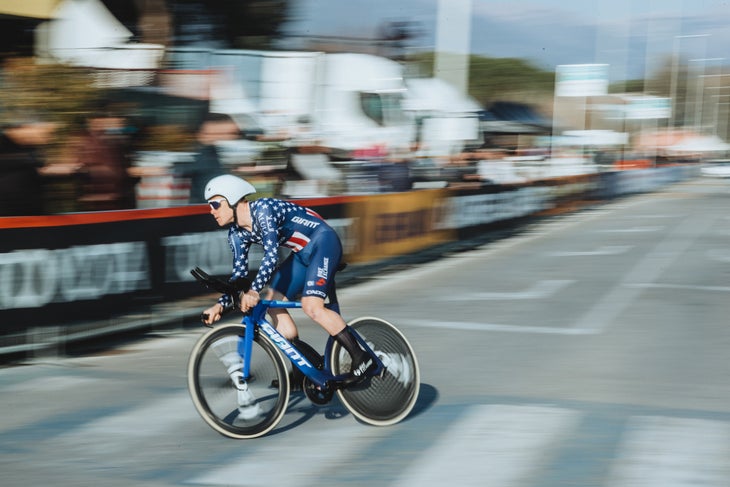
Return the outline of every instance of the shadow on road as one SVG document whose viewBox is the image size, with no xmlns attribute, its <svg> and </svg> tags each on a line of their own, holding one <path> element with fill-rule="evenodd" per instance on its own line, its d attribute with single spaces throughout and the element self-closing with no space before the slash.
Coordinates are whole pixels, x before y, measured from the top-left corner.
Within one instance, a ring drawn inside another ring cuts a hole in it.
<svg viewBox="0 0 730 487">
<path fill-rule="evenodd" d="M 316 405 L 310 402 L 302 392 L 292 394 L 285 419 L 286 424 L 283 424 L 270 433 L 269 436 L 280 434 L 296 428 L 317 416 L 324 416 L 325 419 L 332 420 L 337 420 L 350 415 L 346 408 L 340 403 L 336 395 L 332 400 L 332 402 L 326 405 Z M 420 389 L 419 396 L 413 409 L 404 422 L 420 415 L 432 407 L 439 397 L 438 391 L 433 386 L 422 383 Z M 297 418 L 292 420 L 293 416 L 298 416 Z"/>
</svg>

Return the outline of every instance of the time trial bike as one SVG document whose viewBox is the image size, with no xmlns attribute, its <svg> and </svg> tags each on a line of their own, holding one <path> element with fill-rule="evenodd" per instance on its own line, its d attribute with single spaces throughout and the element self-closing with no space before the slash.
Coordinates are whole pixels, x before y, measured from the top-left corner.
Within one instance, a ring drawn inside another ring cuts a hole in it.
<svg viewBox="0 0 730 487">
<path fill-rule="evenodd" d="M 192 349 L 187 368 L 188 386 L 195 408 L 207 424 L 224 436 L 239 439 L 251 439 L 265 435 L 277 426 L 286 413 L 292 387 L 288 364 L 301 372 L 301 389 L 315 405 L 328 404 L 336 394 L 343 406 L 358 420 L 369 425 L 384 426 L 395 424 L 407 417 L 416 404 L 420 386 L 420 371 L 414 350 L 404 335 L 389 322 L 376 317 L 360 317 L 347 324 L 363 349 L 371 356 L 378 366 L 364 380 L 353 384 L 351 380 L 351 359 L 349 353 L 329 336 L 322 355 L 301 339 L 288 340 L 277 331 L 265 317 L 270 308 L 302 308 L 299 301 L 261 300 L 253 309 L 244 314 L 241 323 L 217 324 L 200 337 Z M 231 283 L 209 275 L 199 268 L 190 271 L 195 278 L 209 288 L 234 297 L 234 309 L 239 309 L 239 295 L 250 287 L 250 281 L 242 280 Z M 336 299 L 327 306 L 337 306 Z"/>
</svg>

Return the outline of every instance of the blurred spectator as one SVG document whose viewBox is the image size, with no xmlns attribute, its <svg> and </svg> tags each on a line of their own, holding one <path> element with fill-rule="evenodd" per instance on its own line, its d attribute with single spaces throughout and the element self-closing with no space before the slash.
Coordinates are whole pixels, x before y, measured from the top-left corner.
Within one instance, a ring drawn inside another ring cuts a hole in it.
<svg viewBox="0 0 730 487">
<path fill-rule="evenodd" d="M 190 178 L 190 203 L 205 203 L 204 194 L 204 187 L 207 182 L 214 177 L 228 172 L 221 163 L 221 158 L 215 143 L 221 141 L 239 139 L 240 131 L 237 125 L 228 115 L 218 114 L 209 114 L 198 129 L 196 153 L 192 163 L 177 163 L 172 171 L 175 177 Z"/>
<path fill-rule="evenodd" d="M 44 165 L 39 153 L 39 149 L 50 142 L 56 125 L 36 120 L 27 119 L 16 121 L 3 127 L 0 137 L 0 216 L 38 215 L 43 212 L 44 200 L 42 190 L 42 181 L 39 171 Z"/>
<path fill-rule="evenodd" d="M 125 124 L 124 118 L 105 113 L 98 113 L 88 118 L 86 131 L 77 142 L 76 157 L 82 179 L 82 185 L 80 201 L 82 210 L 91 211 L 126 209 L 135 208 L 134 186 L 137 180 L 128 174 L 130 164 L 129 149 L 126 136 L 124 132 Z"/>
</svg>

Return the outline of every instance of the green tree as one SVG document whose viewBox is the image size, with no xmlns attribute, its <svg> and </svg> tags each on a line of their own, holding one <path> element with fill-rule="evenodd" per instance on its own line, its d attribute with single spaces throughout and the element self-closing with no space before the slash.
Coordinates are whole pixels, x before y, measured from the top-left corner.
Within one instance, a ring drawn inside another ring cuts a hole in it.
<svg viewBox="0 0 730 487">
<path fill-rule="evenodd" d="M 540 69 L 521 59 L 511 58 L 493 58 L 475 55 L 471 55 L 469 59 L 469 94 L 477 100 L 481 105 L 486 106 L 495 101 L 515 101 L 542 105 L 551 101 L 554 91 L 554 73 Z M 433 75 L 434 69 L 434 53 L 421 53 L 410 57 L 410 62 L 418 67 L 418 72 L 427 75 Z"/>
<path fill-rule="evenodd" d="M 273 41 L 280 37 L 282 24 L 287 20 L 289 2 L 285 0 L 250 0 L 243 2 L 231 2 L 233 6 L 228 19 L 227 27 L 232 45 L 241 48 L 261 48 L 270 47 Z"/>
<path fill-rule="evenodd" d="M 13 58 L 7 61 L 3 67 L 0 95 L 0 116 L 4 123 L 12 123 L 14 117 L 26 117 L 30 116 L 57 123 L 60 127 L 59 135 L 64 135 L 79 128 L 95 102 L 103 97 L 104 92 L 93 85 L 93 74 L 89 70 L 57 64 L 37 64 L 33 58 Z"/>
<path fill-rule="evenodd" d="M 690 88 L 688 82 L 689 69 L 688 62 L 682 59 L 677 59 L 675 63 L 675 59 L 669 56 L 651 76 L 647 81 L 644 91 L 653 95 L 671 98 L 674 106 L 674 119 L 675 125 L 680 125 L 684 123 L 685 115 L 687 108 L 687 102 L 690 95 Z"/>
</svg>

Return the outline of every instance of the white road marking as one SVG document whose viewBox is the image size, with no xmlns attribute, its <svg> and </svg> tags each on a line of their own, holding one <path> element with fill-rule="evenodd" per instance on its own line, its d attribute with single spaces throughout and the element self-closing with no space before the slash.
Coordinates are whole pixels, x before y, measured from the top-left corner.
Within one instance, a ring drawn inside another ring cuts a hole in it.
<svg viewBox="0 0 730 487">
<path fill-rule="evenodd" d="M 598 334 L 597 330 L 590 328 L 583 329 L 568 327 L 549 327 L 518 325 L 449 321 L 440 321 L 409 319 L 399 319 L 398 325 L 418 327 L 435 328 L 440 328 L 446 331 L 460 330 L 467 331 L 477 331 L 500 332 L 521 333 L 570 335 L 589 335 Z"/>
<path fill-rule="evenodd" d="M 367 443 L 377 440 L 380 436 L 378 428 L 368 430 L 352 420 L 351 425 L 344 427 L 338 427 L 336 431 L 323 427 L 315 433 L 307 435 L 306 444 L 296 441 L 288 441 L 282 437 L 266 437 L 253 440 L 260 443 L 256 449 L 238 458 L 231 459 L 227 464 L 190 480 L 185 484 L 212 486 L 235 486 L 258 487 L 304 485 L 312 485 L 311 480 L 326 476 L 330 472 L 350 462 L 357 462 L 358 455 L 367 448 Z"/>
<path fill-rule="evenodd" d="M 666 218 L 676 218 L 681 217 L 684 215 L 668 214 L 640 214 L 638 215 L 628 215 L 624 218 L 632 219 L 649 220 L 653 219 Z"/>
<path fill-rule="evenodd" d="M 634 246 L 623 245 L 621 246 L 604 246 L 591 251 L 565 251 L 547 252 L 546 255 L 552 257 L 562 257 L 585 256 L 596 256 L 617 255 L 625 253 Z"/>
<path fill-rule="evenodd" d="M 607 487 L 641 487 L 650 486 L 673 487 L 726 487 L 730 478 L 730 425 L 726 422 L 706 420 L 662 417 L 634 417 L 629 422 L 619 456 L 615 459 Z"/>
<path fill-rule="evenodd" d="M 527 243 L 547 237 L 561 231 L 605 216 L 615 212 L 624 210 L 645 203 L 645 197 L 638 195 L 630 201 L 622 201 L 608 204 L 601 208 L 590 212 L 573 214 L 568 215 L 563 218 L 538 223 L 528 228 L 526 232 L 518 236 L 490 243 L 479 248 L 465 253 L 461 253 L 438 259 L 398 273 L 390 275 L 383 279 L 375 279 L 361 284 L 350 286 L 337 291 L 341 299 L 355 299 L 372 291 L 381 291 L 386 287 L 399 287 L 402 282 L 417 279 L 426 279 L 446 268 L 452 268 L 456 263 L 469 262 L 473 259 L 486 259 L 507 251 L 512 251 Z"/>
<path fill-rule="evenodd" d="M 722 262 L 730 262 L 730 251 L 726 249 L 712 249 L 707 251 L 707 255 L 709 259 Z M 728 236 L 730 236 L 730 232 L 728 232 Z"/>
<path fill-rule="evenodd" d="M 644 227 L 635 227 L 615 229 L 602 229 L 596 231 L 599 233 L 644 233 L 661 231 L 665 227 L 659 226 L 648 226 Z"/>
<path fill-rule="evenodd" d="M 696 218 L 692 217 L 683 221 L 678 225 L 634 266 L 614 288 L 602 295 L 601 299 L 583 316 L 574 323 L 573 328 L 584 330 L 592 329 L 601 332 L 619 317 L 623 311 L 640 295 L 642 288 L 630 285 L 637 283 L 650 283 L 656 280 L 699 236 L 704 234 L 707 229 L 713 222 L 708 218 Z"/>
<path fill-rule="evenodd" d="M 441 299 L 445 300 L 453 301 L 472 300 L 515 300 L 542 299 L 553 295 L 575 281 L 571 280 L 542 280 L 532 284 L 529 288 L 523 291 L 511 292 L 492 292 L 470 293 L 448 296 Z"/>
<path fill-rule="evenodd" d="M 17 392 L 36 392 L 40 391 L 44 392 L 58 391 L 67 390 L 74 387 L 89 387 L 89 384 L 101 380 L 96 378 L 67 376 L 55 374 L 36 378 L 31 380 L 9 385 L 3 388 L 4 393 Z"/>
<path fill-rule="evenodd" d="M 581 415 L 576 411 L 546 406 L 523 406 L 481 405 L 470 408 L 466 415 L 448 429 L 445 435 L 405 471 L 402 478 L 394 484 L 403 487 L 414 487 L 451 485 L 462 487 L 504 487 L 522 484 L 543 465 L 542 461 L 550 452 L 551 446 L 565 438 L 576 426 Z"/>
<path fill-rule="evenodd" d="M 730 286 L 707 286 L 693 285 L 671 284 L 649 283 L 637 283 L 633 284 L 629 284 L 628 287 L 645 288 L 653 288 L 676 289 L 700 291 L 721 292 L 730 292 Z"/>
<path fill-rule="evenodd" d="M 155 437 L 167 431 L 175 430 L 180 424 L 189 424 L 200 420 L 186 391 L 172 395 L 168 395 L 163 399 L 146 403 L 139 407 L 94 420 L 58 437 L 60 447 L 69 452 L 76 451 L 80 448 L 93 456 L 101 455 L 116 454 L 122 451 L 129 452 L 131 443 Z"/>
<path fill-rule="evenodd" d="M 713 222 L 708 219 L 691 217 L 683 220 L 647 254 L 607 293 L 603 294 L 590 310 L 571 324 L 561 327 L 526 326 L 484 323 L 450 322 L 427 320 L 400 320 L 399 324 L 415 326 L 440 327 L 473 331 L 490 331 L 571 335 L 589 335 L 602 333 L 644 290 L 635 283 L 651 283 L 693 243 Z M 417 279 L 424 280 L 446 268 L 453 268 L 455 264 L 468 263 L 473 259 L 485 259 L 506 251 L 511 251 L 525 244 L 552 234 L 566 228 L 599 218 L 611 213 L 643 204 L 646 199 L 638 196 L 631 201 L 619 203 L 591 213 L 573 215 L 569 218 L 536 225 L 534 229 L 521 236 L 493 243 L 468 253 L 458 254 L 407 270 L 382 280 L 375 280 L 346 288 L 339 294 L 356 299 L 371 292 L 383 292 L 388 286 L 400 286 L 402 282 Z M 642 231 L 655 231 L 665 227 L 642 227 Z"/>
</svg>

